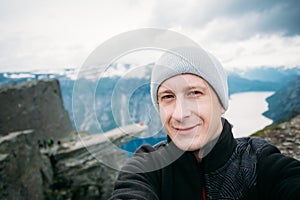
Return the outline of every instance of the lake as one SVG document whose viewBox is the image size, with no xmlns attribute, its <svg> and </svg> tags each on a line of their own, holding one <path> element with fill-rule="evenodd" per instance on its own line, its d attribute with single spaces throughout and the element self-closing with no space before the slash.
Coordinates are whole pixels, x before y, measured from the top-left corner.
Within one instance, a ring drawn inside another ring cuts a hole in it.
<svg viewBox="0 0 300 200">
<path fill-rule="evenodd" d="M 233 126 L 233 133 L 235 137 L 241 137 L 248 136 L 253 133 L 259 130 L 272 123 L 273 121 L 263 116 L 262 113 L 268 110 L 268 103 L 266 102 L 266 98 L 272 95 L 275 92 L 244 92 L 242 93 L 237 93 L 230 96 L 229 107 L 224 116 Z"/>
</svg>

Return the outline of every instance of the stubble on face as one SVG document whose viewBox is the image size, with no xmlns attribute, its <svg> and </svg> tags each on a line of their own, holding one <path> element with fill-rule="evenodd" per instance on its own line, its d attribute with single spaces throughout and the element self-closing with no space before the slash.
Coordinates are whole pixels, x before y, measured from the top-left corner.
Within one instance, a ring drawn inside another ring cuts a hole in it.
<svg viewBox="0 0 300 200">
<path fill-rule="evenodd" d="M 195 75 L 189 74 L 185 74 L 172 77 L 161 84 L 158 90 L 158 100 L 160 112 L 160 116 L 165 130 L 176 146 L 182 150 L 195 151 L 201 149 L 208 143 L 216 139 L 220 135 L 222 128 L 221 116 L 225 111 L 222 107 L 214 91 L 205 80 Z"/>
</svg>

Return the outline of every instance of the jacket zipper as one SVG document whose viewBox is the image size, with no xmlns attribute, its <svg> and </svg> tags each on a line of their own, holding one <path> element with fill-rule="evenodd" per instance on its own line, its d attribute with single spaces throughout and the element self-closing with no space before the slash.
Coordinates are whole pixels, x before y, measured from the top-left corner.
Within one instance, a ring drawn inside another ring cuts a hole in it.
<svg viewBox="0 0 300 200">
<path fill-rule="evenodd" d="M 202 188 L 202 200 L 206 200 L 206 192 L 204 186 Z"/>
</svg>

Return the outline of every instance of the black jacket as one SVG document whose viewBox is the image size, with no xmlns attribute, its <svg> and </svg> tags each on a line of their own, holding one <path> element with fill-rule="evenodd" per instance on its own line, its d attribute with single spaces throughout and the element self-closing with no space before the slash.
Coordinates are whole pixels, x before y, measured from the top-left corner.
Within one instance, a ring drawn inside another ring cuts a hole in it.
<svg viewBox="0 0 300 200">
<path fill-rule="evenodd" d="M 209 154 L 204 157 L 200 163 L 196 160 L 193 152 L 183 152 L 173 146 L 169 149 L 169 143 L 162 143 L 153 147 L 148 145 L 144 145 L 138 150 L 136 155 L 124 166 L 115 184 L 115 189 L 110 199 L 135 199 L 146 200 L 155 199 L 169 200 L 212 199 L 270 199 L 274 200 L 279 199 L 300 199 L 300 162 L 292 158 L 286 157 L 281 154 L 277 148 L 258 138 L 252 137 L 234 139 L 231 130 L 231 125 L 225 120 L 224 128 L 218 141 Z M 165 158 L 173 156 L 175 162 L 169 163 Z M 176 156 L 181 152 L 180 157 Z M 148 169 L 155 170 L 150 172 Z"/>
</svg>

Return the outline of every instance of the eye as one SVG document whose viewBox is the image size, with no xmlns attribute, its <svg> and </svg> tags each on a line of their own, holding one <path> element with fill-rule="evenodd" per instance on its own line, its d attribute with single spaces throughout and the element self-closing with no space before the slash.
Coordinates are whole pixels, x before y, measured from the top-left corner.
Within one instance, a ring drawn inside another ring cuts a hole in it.
<svg viewBox="0 0 300 200">
<path fill-rule="evenodd" d="M 174 96 L 169 94 L 170 95 L 165 95 L 160 98 L 162 99 L 169 99 L 174 98 Z"/>
<path fill-rule="evenodd" d="M 203 94 L 203 92 L 199 90 L 192 90 L 188 92 L 188 96 L 199 96 Z"/>
<path fill-rule="evenodd" d="M 163 95 L 159 98 L 161 102 L 168 102 L 174 99 L 176 97 L 174 95 L 170 94 L 166 94 L 164 95 Z"/>
</svg>

